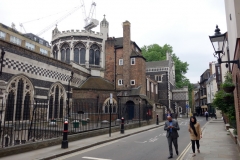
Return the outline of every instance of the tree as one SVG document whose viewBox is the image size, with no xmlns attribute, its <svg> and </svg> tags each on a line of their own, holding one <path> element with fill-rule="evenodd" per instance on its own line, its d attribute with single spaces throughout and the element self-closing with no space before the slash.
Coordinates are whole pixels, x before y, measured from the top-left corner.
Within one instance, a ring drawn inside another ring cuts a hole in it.
<svg viewBox="0 0 240 160">
<path fill-rule="evenodd" d="M 189 104 L 192 104 L 192 95 L 193 85 L 192 85 L 187 77 L 185 77 L 186 72 L 187 74 L 189 64 L 186 62 L 181 61 L 176 55 L 177 54 L 173 53 L 173 49 L 171 45 L 165 44 L 162 48 L 160 45 L 156 44 L 151 44 L 153 45 L 145 46 L 144 46 L 141 48 L 143 56 L 145 57 L 147 62 L 154 61 L 159 61 L 166 60 L 166 54 L 168 51 L 169 55 L 170 53 L 175 64 L 175 76 L 176 86 L 177 88 L 181 88 L 184 86 L 188 86 L 189 96 Z"/>
</svg>

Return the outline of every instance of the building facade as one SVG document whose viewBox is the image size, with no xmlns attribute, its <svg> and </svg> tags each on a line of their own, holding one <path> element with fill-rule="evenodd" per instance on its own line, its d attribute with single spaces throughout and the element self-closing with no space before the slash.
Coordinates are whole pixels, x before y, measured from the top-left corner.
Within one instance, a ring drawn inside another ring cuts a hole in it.
<svg viewBox="0 0 240 160">
<path fill-rule="evenodd" d="M 225 0 L 225 4 L 226 18 L 228 32 L 227 37 L 227 39 L 229 50 L 230 59 L 228 60 L 239 60 L 240 56 L 240 13 L 239 15 L 240 7 L 240 3 L 238 0 L 234 0 L 230 1 Z M 236 115 L 236 119 L 238 138 L 238 146 L 240 146 L 240 102 L 239 98 L 240 88 L 240 72 L 239 67 L 235 64 L 231 67 L 232 69 L 232 77 L 235 84 L 234 97 L 235 109 Z"/>
<path fill-rule="evenodd" d="M 210 69 L 207 69 L 200 77 L 200 83 L 199 81 L 200 89 L 200 104 L 201 108 L 198 109 L 197 112 L 198 115 L 203 115 L 206 110 L 208 110 L 207 101 L 207 87 L 206 83 L 210 76 Z"/>
<path fill-rule="evenodd" d="M 175 65 L 170 54 L 167 53 L 166 58 L 167 56 L 167 60 L 161 61 L 157 61 L 147 62 L 146 65 L 146 73 L 151 79 L 155 79 L 156 82 L 157 80 L 158 86 L 158 103 L 165 108 L 164 112 L 166 113 L 169 110 L 172 114 L 173 112 L 175 117 L 181 114 L 187 114 L 187 110 L 186 106 L 189 106 L 188 101 L 188 87 L 177 89 L 175 85 Z"/>
</svg>

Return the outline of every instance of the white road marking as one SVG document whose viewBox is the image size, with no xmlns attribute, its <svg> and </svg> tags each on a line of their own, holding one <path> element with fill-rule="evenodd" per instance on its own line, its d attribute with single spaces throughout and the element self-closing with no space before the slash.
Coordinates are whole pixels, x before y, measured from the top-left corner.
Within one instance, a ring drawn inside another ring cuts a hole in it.
<svg viewBox="0 0 240 160">
<path fill-rule="evenodd" d="M 150 142 L 154 142 L 158 140 L 157 136 L 154 138 L 152 138 L 148 141 Z"/>
<path fill-rule="evenodd" d="M 98 160 L 112 160 L 110 159 L 105 159 L 101 158 L 89 157 L 81 157 L 85 159 Z"/>
<path fill-rule="evenodd" d="M 164 132 L 164 133 L 159 134 L 159 136 L 166 136 L 167 133 Z"/>
<path fill-rule="evenodd" d="M 135 143 L 146 143 L 148 141 L 141 142 L 135 141 Z"/>
</svg>

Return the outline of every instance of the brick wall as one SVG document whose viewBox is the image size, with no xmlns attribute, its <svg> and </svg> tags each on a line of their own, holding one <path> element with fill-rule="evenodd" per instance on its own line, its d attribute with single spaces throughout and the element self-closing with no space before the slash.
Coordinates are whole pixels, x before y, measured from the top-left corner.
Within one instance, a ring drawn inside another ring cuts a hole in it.
<svg viewBox="0 0 240 160">
<path fill-rule="evenodd" d="M 114 72 L 115 66 L 115 62 L 114 45 L 114 39 L 112 38 L 108 38 L 108 40 L 106 40 L 105 47 L 105 63 L 106 63 L 105 67 L 105 71 L 104 78 L 111 82 L 114 82 L 115 77 L 114 76 L 115 70 Z"/>
<path fill-rule="evenodd" d="M 118 81 L 119 79 L 123 79 L 124 78 L 123 75 L 127 73 L 124 73 L 123 68 L 123 66 L 127 63 L 129 63 L 124 61 L 123 60 L 123 65 L 119 65 L 119 59 L 123 59 L 123 49 L 121 48 L 119 49 L 117 49 L 116 52 L 116 89 L 118 90 L 122 90 L 124 89 L 124 85 L 118 85 Z M 125 80 L 123 83 L 125 84 Z"/>
<path fill-rule="evenodd" d="M 236 118 L 237 128 L 238 138 L 240 142 L 240 101 L 239 97 L 240 91 L 240 73 L 237 65 L 234 65 L 233 67 L 232 74 L 234 82 L 236 85 L 236 87 L 234 91 L 234 100 L 235 106 Z M 234 58 L 235 60 L 239 60 L 240 56 L 240 39 L 238 38 L 236 45 L 236 50 Z"/>
<path fill-rule="evenodd" d="M 146 71 L 145 73 L 146 67 L 145 60 L 141 57 L 135 57 L 135 65 L 131 65 L 130 68 L 130 80 L 135 80 L 135 85 L 131 85 L 131 87 L 135 88 L 141 86 L 140 94 L 146 94 Z"/>
</svg>

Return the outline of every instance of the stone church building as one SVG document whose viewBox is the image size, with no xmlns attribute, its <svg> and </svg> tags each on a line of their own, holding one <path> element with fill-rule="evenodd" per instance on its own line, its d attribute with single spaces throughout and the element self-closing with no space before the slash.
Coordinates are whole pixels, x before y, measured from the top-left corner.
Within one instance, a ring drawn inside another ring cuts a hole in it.
<svg viewBox="0 0 240 160">
<path fill-rule="evenodd" d="M 33 34 L 23 34 L 14 29 L 3 24 L 0 24 L 0 46 L 5 54 L 2 67 L 2 74 L 0 77 L 1 102 L 3 105 L 1 115 L 2 119 L 6 119 L 14 122 L 16 120 L 30 120 L 34 108 L 33 103 L 37 101 L 46 103 L 45 107 L 47 112 L 42 114 L 48 119 L 61 118 L 67 113 L 67 106 L 73 112 L 79 112 L 79 109 L 74 108 L 73 102 L 84 100 L 89 102 L 96 98 L 101 106 L 97 104 L 92 112 L 102 112 L 107 113 L 110 111 L 106 107 L 109 103 L 109 94 L 113 93 L 113 99 L 118 117 L 122 115 L 118 112 L 126 113 L 129 119 L 144 118 L 146 113 L 150 119 L 152 115 L 157 96 L 157 82 L 147 77 L 145 72 L 146 66 L 145 58 L 141 55 L 141 50 L 135 42 L 131 41 L 130 26 L 130 22 L 127 21 L 123 23 L 123 37 L 117 38 L 108 37 L 109 24 L 105 17 L 100 24 L 100 32 L 72 30 L 64 31 L 60 32 L 57 26 L 52 32 L 52 46 L 49 45 L 47 41 Z M 138 104 L 142 108 L 149 108 L 140 110 L 141 117 L 137 111 Z M 122 104 L 121 112 L 118 104 Z"/>
</svg>

